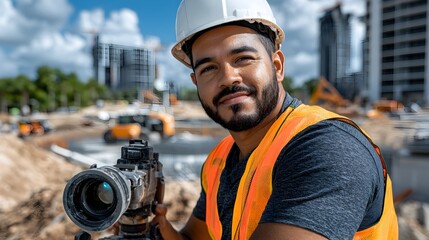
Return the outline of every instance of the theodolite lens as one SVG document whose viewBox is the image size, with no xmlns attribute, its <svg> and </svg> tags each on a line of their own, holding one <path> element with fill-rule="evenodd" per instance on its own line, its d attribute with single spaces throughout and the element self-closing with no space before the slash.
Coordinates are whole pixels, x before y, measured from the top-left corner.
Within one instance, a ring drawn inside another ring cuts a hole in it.
<svg viewBox="0 0 429 240">
<path fill-rule="evenodd" d="M 82 210 L 85 211 L 88 217 L 98 218 L 105 217 L 113 213 L 116 201 L 118 200 L 114 197 L 113 190 L 109 184 L 101 179 L 93 178 L 94 179 L 89 179 L 84 183 L 80 198 L 82 202 L 83 206 Z"/>
<path fill-rule="evenodd" d="M 99 198 L 102 202 L 106 204 L 110 204 L 113 202 L 114 198 L 113 191 L 110 185 L 106 182 L 102 182 L 102 183 L 98 185 L 97 192 L 97 194 Z"/>
<path fill-rule="evenodd" d="M 88 231 L 100 231 L 109 227 L 115 223 L 127 209 L 129 205 L 131 193 L 129 180 L 125 176 L 120 170 L 112 167 L 100 167 L 91 169 L 81 172 L 73 177 L 67 184 L 64 191 L 63 202 L 65 211 L 72 221 L 81 228 Z"/>
</svg>

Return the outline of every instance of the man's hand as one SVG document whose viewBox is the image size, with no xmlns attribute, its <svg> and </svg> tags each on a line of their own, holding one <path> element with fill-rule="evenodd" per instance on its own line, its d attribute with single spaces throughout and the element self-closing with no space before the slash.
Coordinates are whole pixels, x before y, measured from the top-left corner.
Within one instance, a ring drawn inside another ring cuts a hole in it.
<svg viewBox="0 0 429 240">
<path fill-rule="evenodd" d="M 194 239 L 203 240 L 207 239 L 207 240 L 211 239 L 208 232 L 205 222 L 198 219 L 191 215 L 188 221 L 183 229 L 179 232 L 173 228 L 171 224 L 166 218 L 167 209 L 165 205 L 161 204 L 158 204 L 155 210 L 155 216 L 151 223 L 153 225 L 157 224 L 161 234 L 164 240 L 190 240 Z"/>
<path fill-rule="evenodd" d="M 158 204 L 155 209 L 155 215 L 156 215 L 153 219 L 151 223 L 153 225 L 158 225 L 158 227 L 163 238 L 163 239 L 168 240 L 179 240 L 185 239 L 187 238 L 182 237 L 180 233 L 174 229 L 170 222 L 166 219 L 167 208 L 166 206 L 162 204 Z"/>
</svg>

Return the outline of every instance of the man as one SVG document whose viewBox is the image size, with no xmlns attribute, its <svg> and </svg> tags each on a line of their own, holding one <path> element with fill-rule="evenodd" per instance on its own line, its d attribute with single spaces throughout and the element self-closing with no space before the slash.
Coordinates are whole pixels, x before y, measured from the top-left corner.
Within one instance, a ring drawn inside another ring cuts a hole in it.
<svg viewBox="0 0 429 240">
<path fill-rule="evenodd" d="M 202 192 L 192 215 L 182 230 L 178 233 L 165 218 L 166 208 L 158 205 L 153 223 L 158 225 L 164 239 L 392 239 L 398 239 L 396 216 L 393 205 L 391 186 L 384 163 L 378 149 L 351 120 L 320 108 L 305 105 L 288 95 L 281 83 L 284 77 L 284 56 L 280 48 L 285 34 L 276 23 L 269 5 L 265 0 L 183 0 L 178 10 L 176 24 L 177 43 L 171 52 L 177 59 L 192 69 L 191 78 L 197 89 L 202 106 L 212 119 L 229 130 L 230 134 L 209 155 L 202 169 Z"/>
</svg>

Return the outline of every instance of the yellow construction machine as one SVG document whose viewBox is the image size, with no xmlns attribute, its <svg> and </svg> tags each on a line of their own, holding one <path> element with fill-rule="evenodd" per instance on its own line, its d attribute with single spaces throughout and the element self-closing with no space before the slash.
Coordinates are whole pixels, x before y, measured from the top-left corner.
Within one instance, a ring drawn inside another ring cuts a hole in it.
<svg viewBox="0 0 429 240">
<path fill-rule="evenodd" d="M 397 112 L 404 111 L 404 106 L 401 102 L 394 100 L 381 99 L 372 103 L 372 109 L 368 111 L 366 115 L 367 115 L 368 118 L 378 118 L 382 117 L 387 114 L 395 113 Z"/>
<path fill-rule="evenodd" d="M 118 140 L 122 140 L 139 139 L 148 140 L 151 133 L 155 132 L 160 134 L 163 139 L 169 138 L 175 134 L 175 121 L 174 116 L 170 114 L 165 112 L 150 112 L 146 113 L 143 112 L 139 113 L 128 113 L 120 114 L 116 119 L 116 123 L 105 132 L 103 136 L 105 143 L 112 143 Z"/>
<path fill-rule="evenodd" d="M 18 121 L 18 137 L 23 138 L 25 138 L 33 135 L 38 136 L 45 134 L 52 130 L 52 129 L 47 119 L 27 119 L 23 118 Z"/>
<path fill-rule="evenodd" d="M 318 84 L 316 89 L 312 94 L 310 99 L 309 102 L 311 105 L 322 105 L 329 108 L 332 106 L 339 106 L 344 107 L 349 105 L 351 103 L 346 99 L 344 99 L 334 86 L 328 81 L 323 77 L 321 77 Z"/>
</svg>

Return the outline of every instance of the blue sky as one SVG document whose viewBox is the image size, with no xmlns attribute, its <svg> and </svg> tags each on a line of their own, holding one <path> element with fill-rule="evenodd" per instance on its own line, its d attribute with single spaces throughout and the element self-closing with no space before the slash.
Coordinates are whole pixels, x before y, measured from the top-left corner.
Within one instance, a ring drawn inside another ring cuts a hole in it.
<svg viewBox="0 0 429 240">
<path fill-rule="evenodd" d="M 41 64 L 62 69 L 65 73 L 76 72 L 82 81 L 86 81 L 93 76 L 91 49 L 94 36 L 87 32 L 97 32 L 100 36 L 102 42 L 157 49 L 156 56 L 162 79 L 166 81 L 174 81 L 177 86 L 192 86 L 189 76 L 190 71 L 171 56 L 170 50 L 175 41 L 175 15 L 181 0 L 0 0 L 0 77 L 12 77 L 23 74 L 33 78 L 37 69 Z M 297 86 L 311 78 L 318 78 L 318 41 L 319 33 L 318 19 L 326 8 L 334 5 L 336 0 L 268 0 L 272 8 L 278 24 L 284 29 L 286 38 L 282 46 L 286 58 L 285 63 L 285 75 L 290 76 Z M 342 7 L 344 12 L 351 13 L 355 16 L 352 20 L 352 70 L 360 70 L 360 44 L 364 31 L 363 24 L 358 22 L 356 17 L 364 14 L 364 0 L 342 0 Z"/>
<path fill-rule="evenodd" d="M 71 22 L 74 22 L 77 18 L 82 10 L 91 10 L 99 8 L 104 10 L 106 15 L 110 15 L 111 13 L 120 9 L 127 8 L 134 10 L 137 14 L 139 18 L 139 29 L 143 35 L 158 36 L 160 39 L 162 44 L 172 44 L 175 40 L 175 17 L 177 9 L 180 3 L 180 0 L 105 0 L 70 0 L 70 4 L 72 4 L 74 10 L 71 16 Z"/>
</svg>

